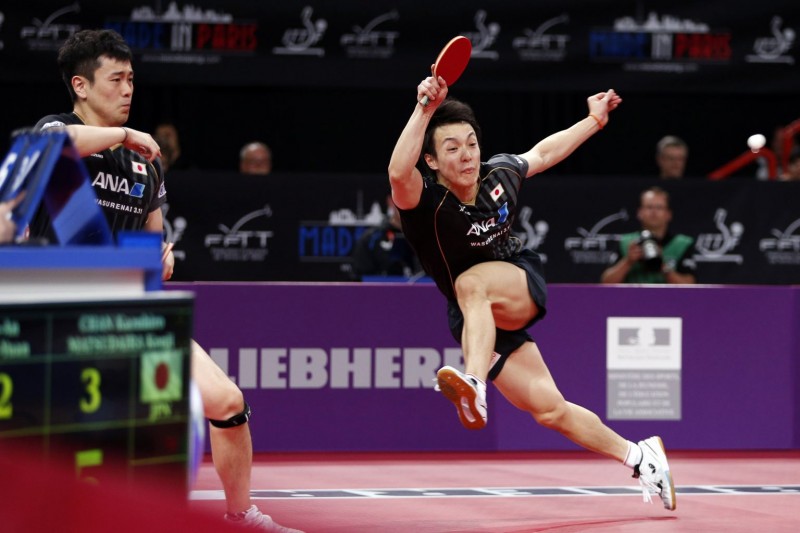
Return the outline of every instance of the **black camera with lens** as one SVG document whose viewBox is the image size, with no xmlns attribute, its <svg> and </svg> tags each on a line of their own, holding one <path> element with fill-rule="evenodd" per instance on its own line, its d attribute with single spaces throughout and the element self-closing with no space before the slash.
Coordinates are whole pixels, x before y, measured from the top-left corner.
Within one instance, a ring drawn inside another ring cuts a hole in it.
<svg viewBox="0 0 800 533">
<path fill-rule="evenodd" d="M 641 260 L 646 270 L 652 272 L 657 272 L 661 270 L 663 261 L 660 249 L 653 234 L 648 230 L 643 230 L 638 242 L 642 249 L 643 255 Z"/>
</svg>

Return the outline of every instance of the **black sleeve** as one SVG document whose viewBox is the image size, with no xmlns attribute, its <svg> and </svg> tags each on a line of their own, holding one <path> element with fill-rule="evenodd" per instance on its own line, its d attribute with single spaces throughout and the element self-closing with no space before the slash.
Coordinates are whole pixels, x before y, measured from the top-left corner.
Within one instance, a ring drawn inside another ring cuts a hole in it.
<svg viewBox="0 0 800 533">
<path fill-rule="evenodd" d="M 518 155 L 502 153 L 492 156 L 487 163 L 492 167 L 496 167 L 500 166 L 509 167 L 519 174 L 523 180 L 527 176 L 528 168 L 528 164 L 526 160 Z"/>
<path fill-rule="evenodd" d="M 38 131 L 46 129 L 53 127 L 63 127 L 68 124 L 64 121 L 62 116 L 58 115 L 48 115 L 39 120 L 34 127 L 34 131 Z"/>
</svg>

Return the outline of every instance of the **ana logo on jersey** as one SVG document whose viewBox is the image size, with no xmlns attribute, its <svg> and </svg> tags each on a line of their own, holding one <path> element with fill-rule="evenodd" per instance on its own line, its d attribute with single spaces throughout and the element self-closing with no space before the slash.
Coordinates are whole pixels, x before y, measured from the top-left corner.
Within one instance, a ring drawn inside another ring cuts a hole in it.
<svg viewBox="0 0 800 533">
<path fill-rule="evenodd" d="M 478 236 L 489 231 L 489 230 L 497 225 L 496 219 L 494 217 L 487 220 L 472 223 L 470 228 L 467 233 L 467 235 L 474 235 Z"/>
<path fill-rule="evenodd" d="M 130 186 L 127 179 L 112 175 L 99 172 L 92 183 L 93 187 L 97 187 L 114 192 L 121 193 L 134 197 L 139 198 L 143 197 L 145 189 L 145 184 L 135 182 L 132 189 Z"/>
<path fill-rule="evenodd" d="M 467 233 L 467 235 L 474 235 L 478 236 L 489 231 L 493 228 L 506 222 L 509 214 L 508 206 L 506 201 L 498 210 L 498 217 L 493 217 L 480 222 L 472 223 L 470 228 Z"/>
</svg>

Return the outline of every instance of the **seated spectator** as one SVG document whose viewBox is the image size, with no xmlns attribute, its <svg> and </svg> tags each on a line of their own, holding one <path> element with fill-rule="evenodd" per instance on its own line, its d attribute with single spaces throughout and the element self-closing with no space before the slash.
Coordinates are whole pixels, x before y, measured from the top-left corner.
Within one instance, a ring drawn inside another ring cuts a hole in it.
<svg viewBox="0 0 800 533">
<path fill-rule="evenodd" d="M 186 158 L 183 156 L 178 132 L 176 126 L 172 123 L 168 122 L 164 122 L 157 125 L 154 130 L 153 138 L 158 144 L 161 150 L 161 162 L 162 168 L 165 173 L 171 169 L 175 170 L 186 169 L 191 167 Z"/>
<path fill-rule="evenodd" d="M 255 175 L 268 175 L 272 169 L 272 154 L 270 148 L 263 142 L 254 141 L 247 144 L 240 150 L 240 158 L 239 169 L 242 174 Z"/>
<path fill-rule="evenodd" d="M 692 257 L 694 239 L 686 235 L 670 233 L 668 228 L 673 215 L 669 206 L 669 193 L 658 187 L 650 187 L 641 194 L 637 215 L 642 227 L 641 231 L 625 234 L 620 237 L 620 259 L 613 265 L 604 271 L 601 277 L 601 283 L 654 283 L 691 284 L 695 283 L 695 263 Z"/>
<path fill-rule="evenodd" d="M 671 135 L 667 135 L 657 142 L 656 158 L 656 162 L 659 169 L 659 177 L 662 179 L 682 179 L 685 173 L 685 169 L 688 157 L 688 145 L 679 137 Z"/>
<path fill-rule="evenodd" d="M 405 238 L 401 226 L 399 213 L 391 199 L 391 195 L 387 195 L 386 203 L 387 207 L 387 216 L 382 224 L 363 233 L 355 245 L 352 256 L 352 273 L 355 280 L 360 280 L 365 276 L 400 276 L 408 278 L 412 277 L 419 273 L 422 269 L 412 248 Z"/>
</svg>

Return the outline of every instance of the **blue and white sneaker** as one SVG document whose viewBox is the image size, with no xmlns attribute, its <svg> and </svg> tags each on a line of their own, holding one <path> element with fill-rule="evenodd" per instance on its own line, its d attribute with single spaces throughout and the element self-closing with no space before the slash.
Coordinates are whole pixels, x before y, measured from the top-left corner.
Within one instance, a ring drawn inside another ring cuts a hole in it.
<svg viewBox="0 0 800 533">
<path fill-rule="evenodd" d="M 638 446 L 642 449 L 643 457 L 641 463 L 635 466 L 633 477 L 638 479 L 642 488 L 644 501 L 652 503 L 652 494 L 659 495 L 666 510 L 676 510 L 676 494 L 663 443 L 661 437 L 654 436 L 638 442 Z"/>
<path fill-rule="evenodd" d="M 444 366 L 437 373 L 437 383 L 436 390 L 438 390 L 455 405 L 462 425 L 468 429 L 478 430 L 485 428 L 487 421 L 486 384 L 471 375 L 465 374 L 450 366 Z"/>
</svg>

